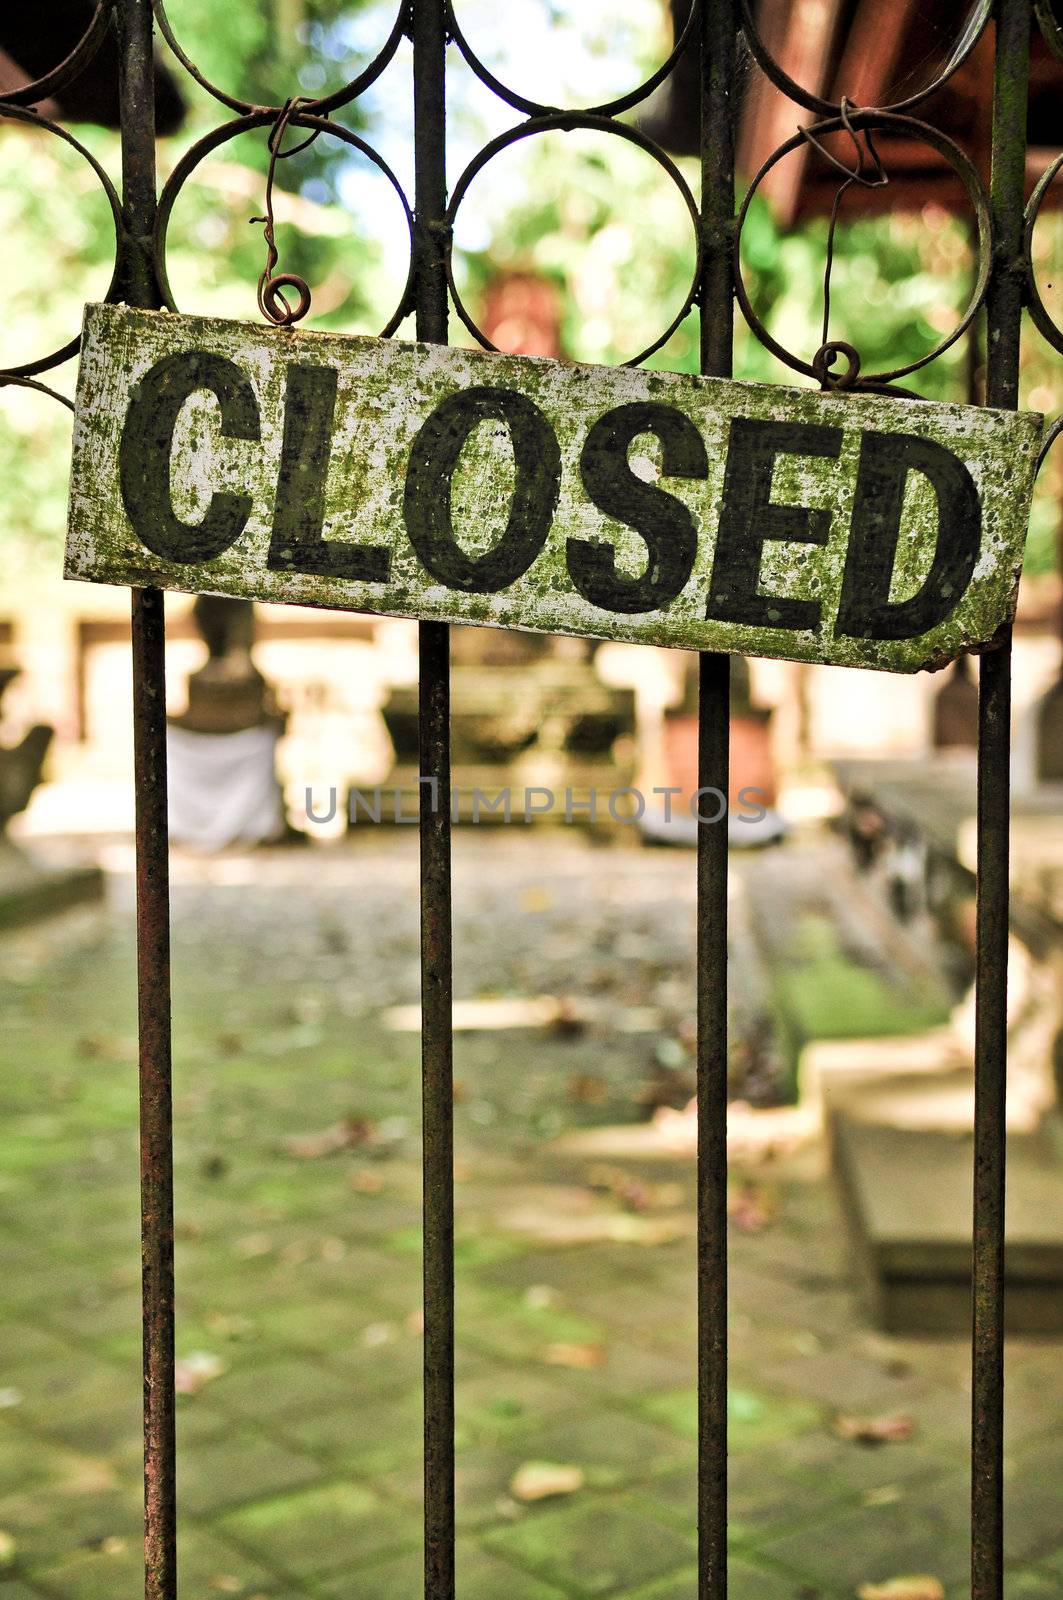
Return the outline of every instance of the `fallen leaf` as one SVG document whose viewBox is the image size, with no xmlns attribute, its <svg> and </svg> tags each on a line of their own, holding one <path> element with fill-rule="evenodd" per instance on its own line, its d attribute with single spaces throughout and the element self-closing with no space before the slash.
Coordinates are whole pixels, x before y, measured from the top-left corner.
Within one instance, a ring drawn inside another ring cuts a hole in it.
<svg viewBox="0 0 1063 1600">
<path fill-rule="evenodd" d="M 4 1530 L 0 1530 L 0 1568 L 9 1566 L 14 1562 L 16 1555 L 16 1541 L 10 1533 Z"/>
<path fill-rule="evenodd" d="M 944 1600 L 945 1592 L 941 1582 L 932 1576 L 918 1575 L 893 1578 L 882 1583 L 865 1583 L 856 1590 L 857 1600 Z"/>
<path fill-rule="evenodd" d="M 601 1103 L 606 1097 L 607 1085 L 601 1077 L 590 1073 L 574 1074 L 569 1081 L 567 1089 L 567 1098 L 571 1103 L 593 1105 Z"/>
<path fill-rule="evenodd" d="M 546 1462 L 532 1461 L 523 1464 L 517 1471 L 510 1484 L 510 1494 L 519 1501 L 529 1503 L 577 1492 L 584 1485 L 584 1473 L 580 1467 L 572 1465 L 560 1465 Z"/>
<path fill-rule="evenodd" d="M 207 1383 L 222 1375 L 226 1369 L 225 1363 L 218 1356 L 205 1352 L 195 1352 L 186 1357 L 175 1362 L 175 1388 L 177 1393 L 191 1396 L 199 1393 Z"/>
<path fill-rule="evenodd" d="M 367 1168 L 361 1168 L 350 1176 L 349 1187 L 357 1193 L 370 1196 L 379 1194 L 383 1187 L 383 1180 L 379 1174 Z"/>
<path fill-rule="evenodd" d="M 597 1164 L 588 1171 L 589 1187 L 611 1193 L 627 1211 L 642 1213 L 652 1210 L 672 1210 L 682 1204 L 683 1196 L 682 1186 L 674 1182 L 656 1183 L 620 1168 Z"/>
<path fill-rule="evenodd" d="M 549 1364 L 580 1370 L 592 1369 L 602 1365 L 606 1356 L 605 1346 L 600 1343 L 556 1342 L 547 1346 L 543 1353 L 543 1359 Z"/>
<path fill-rule="evenodd" d="M 836 1437 L 869 1445 L 874 1445 L 906 1439 L 915 1431 L 916 1423 L 910 1415 L 899 1413 L 875 1416 L 860 1416 L 848 1414 L 838 1414 L 831 1428 Z"/>
<path fill-rule="evenodd" d="M 517 898 L 520 909 L 525 912 L 537 912 L 550 909 L 554 903 L 554 895 L 552 890 L 546 886 L 530 885 L 520 890 Z"/>
<path fill-rule="evenodd" d="M 525 1292 L 523 1297 L 524 1305 L 533 1310 L 543 1310 L 548 1309 L 557 1303 L 557 1293 L 550 1285 L 531 1285 Z"/>
<path fill-rule="evenodd" d="M 77 1042 L 76 1049 L 78 1054 L 84 1058 L 91 1059 L 102 1058 L 117 1062 L 135 1062 L 138 1057 L 138 1044 L 136 1038 L 107 1035 L 94 1033 L 81 1037 Z"/>
<path fill-rule="evenodd" d="M 283 1141 L 286 1152 L 301 1159 L 318 1159 L 367 1145 L 373 1141 L 374 1128 L 369 1118 L 349 1116 L 319 1132 L 291 1137 Z"/>
<path fill-rule="evenodd" d="M 776 1196 L 761 1185 L 748 1180 L 735 1185 L 729 1193 L 727 1207 L 729 1220 L 741 1232 L 749 1234 L 759 1233 L 774 1222 L 778 1214 L 778 1202 Z"/>
<path fill-rule="evenodd" d="M 255 1259 L 269 1255 L 274 1247 L 272 1238 L 268 1235 L 263 1233 L 257 1233 L 242 1237 L 233 1244 L 233 1252 L 245 1259 Z"/>
<path fill-rule="evenodd" d="M 397 1330 L 393 1324 L 381 1322 L 368 1325 L 362 1331 L 362 1343 L 368 1348 L 378 1348 L 393 1341 L 397 1335 Z"/>
</svg>

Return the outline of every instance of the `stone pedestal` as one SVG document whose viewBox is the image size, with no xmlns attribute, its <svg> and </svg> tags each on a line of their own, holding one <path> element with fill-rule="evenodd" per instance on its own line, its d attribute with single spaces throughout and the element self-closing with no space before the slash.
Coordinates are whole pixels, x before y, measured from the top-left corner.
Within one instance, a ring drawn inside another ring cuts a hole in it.
<svg viewBox="0 0 1063 1600">
<path fill-rule="evenodd" d="M 933 713 L 933 745 L 935 749 L 962 747 L 976 748 L 978 740 L 978 690 L 971 667 L 970 656 L 964 655 L 957 659 L 935 697 Z"/>
<path fill-rule="evenodd" d="M 194 619 L 208 650 L 207 662 L 189 676 L 187 710 L 169 719 L 170 735 L 168 742 L 170 831 L 173 842 L 210 852 L 224 848 L 274 842 L 287 835 L 281 791 L 275 775 L 275 750 L 286 723 L 273 690 L 253 662 L 253 606 L 248 602 L 212 596 L 199 596 L 193 609 Z"/>
<path fill-rule="evenodd" d="M 1042 699 L 1036 711 L 1036 778 L 1043 783 L 1063 782 L 1063 673 Z"/>
<path fill-rule="evenodd" d="M 95 866 L 54 867 L 43 864 L 7 837 L 8 823 L 26 807 L 41 778 L 43 764 L 53 736 L 53 728 L 42 724 L 33 726 L 16 745 L 0 745 L 0 931 L 26 923 L 84 901 L 102 897 L 104 876 Z M 10 664 L 0 667 L 0 700 L 20 669 Z"/>
</svg>

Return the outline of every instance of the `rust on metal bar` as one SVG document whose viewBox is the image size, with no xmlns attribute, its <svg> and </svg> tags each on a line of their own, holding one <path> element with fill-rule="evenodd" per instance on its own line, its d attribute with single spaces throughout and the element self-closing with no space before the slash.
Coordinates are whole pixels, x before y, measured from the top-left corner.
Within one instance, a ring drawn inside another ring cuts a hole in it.
<svg viewBox="0 0 1063 1600">
<path fill-rule="evenodd" d="M 164 596 L 149 588 L 132 592 L 132 643 L 136 864 L 144 1422 L 145 1600 L 176 1600 L 176 1485 L 169 881 L 166 748 Z M 120 291 L 126 302 L 149 310 L 159 305 L 153 245 L 156 198 L 154 71 L 151 0 L 121 0 L 114 11 L 119 40 L 122 167 L 122 218 L 125 269 Z"/>
<path fill-rule="evenodd" d="M 1003 1600 L 1004 1283 L 1011 692 L 1010 635 L 1003 648 L 984 657 L 980 665 L 977 819 L 977 912 L 973 1254 L 971 1600 Z M 1023 247 L 1026 129 L 1032 8 L 1030 0 L 997 0 L 992 141 L 991 200 L 995 249 L 987 296 L 987 405 L 1015 409 L 1018 403 L 1020 341 L 1025 282 Z"/>
<path fill-rule="evenodd" d="M 698 830 L 696 972 L 697 1010 L 697 1098 L 698 1120 L 697 1189 L 698 1408 L 699 1414 L 698 1490 L 699 1600 L 725 1600 L 727 1589 L 728 1472 L 727 1217 L 727 1078 L 728 878 L 727 829 L 703 826 Z M 734 298 L 736 51 L 739 24 L 735 0 L 704 0 L 700 31 L 701 252 L 700 363 L 702 374 L 725 378 L 732 374 Z M 725 654 L 702 653 L 699 665 L 699 787 L 729 793 L 730 658 Z"/>
<path fill-rule="evenodd" d="M 445 623 L 422 621 L 419 626 L 419 739 L 421 775 L 435 784 L 420 786 L 424 1280 L 424 1589 L 426 1600 L 455 1600 L 453 1148 L 452 967 L 449 628 Z M 448 296 L 446 254 L 445 88 L 447 29 L 446 0 L 413 0 L 410 18 L 414 64 L 415 189 L 414 278 L 417 338 L 432 343 L 448 342 Z"/>
</svg>

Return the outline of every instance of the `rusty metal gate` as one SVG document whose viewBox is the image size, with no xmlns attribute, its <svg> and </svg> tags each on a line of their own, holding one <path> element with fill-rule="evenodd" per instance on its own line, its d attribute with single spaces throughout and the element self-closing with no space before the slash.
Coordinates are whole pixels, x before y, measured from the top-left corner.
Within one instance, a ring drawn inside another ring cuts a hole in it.
<svg viewBox="0 0 1063 1600">
<path fill-rule="evenodd" d="M 408 36 L 413 45 L 415 156 L 412 268 L 404 299 L 384 334 L 413 310 L 418 339 L 446 343 L 451 309 L 486 343 L 455 293 L 450 267 L 451 225 L 468 182 L 501 148 L 547 130 L 593 129 L 635 141 L 681 189 L 699 223 L 695 277 L 678 319 L 699 312 L 702 373 L 730 376 L 735 299 L 759 339 L 792 367 L 835 389 L 882 390 L 937 356 L 957 338 L 986 326 L 985 404 L 1016 409 L 1023 309 L 1057 351 L 1063 340 L 1033 285 L 1029 235 L 1061 156 L 1024 206 L 1027 97 L 1032 29 L 1039 25 L 1051 54 L 1063 62 L 1063 31 L 1048 0 L 979 0 L 935 83 L 900 104 L 870 109 L 824 100 L 788 78 L 759 37 L 752 0 L 705 0 L 690 7 L 671 56 L 640 88 L 613 102 L 573 112 L 530 101 L 498 82 L 464 38 L 452 0 L 404 0 L 381 54 L 352 82 L 327 98 L 254 106 L 209 83 L 185 53 L 161 0 L 99 0 L 84 37 L 66 61 L 35 83 L 0 98 L 0 115 L 35 125 L 76 148 L 93 169 L 112 206 L 117 241 L 111 299 L 150 309 L 166 303 L 165 221 L 177 192 L 204 152 L 249 129 L 325 129 L 367 147 L 330 118 L 372 85 Z M 778 149 L 754 181 L 801 139 L 899 128 L 931 145 L 960 173 L 977 225 L 977 267 L 970 305 L 953 334 L 918 363 L 871 378 L 860 377 L 856 352 L 826 340 L 810 365 L 780 347 L 756 318 L 738 269 L 735 150 L 740 50 L 816 125 Z M 169 922 L 163 596 L 154 589 L 132 591 L 135 751 L 143 1281 L 146 1597 L 170 1600 L 177 1594 L 174 1405 L 174 1319 Z M 980 660 L 976 1075 L 973 1289 L 972 1598 L 1001 1600 L 1003 1578 L 1003 1273 L 1010 700 L 1010 644 L 1006 642 Z M 451 866 L 448 627 L 420 623 L 420 772 L 438 782 L 439 804 L 423 809 L 420 826 L 424 1196 L 425 1595 L 434 1600 L 455 1596 Z M 722 1600 L 726 1592 L 727 1418 L 726 1090 L 727 1086 L 727 832 L 700 828 L 697 858 L 698 1166 L 699 1596 Z M 120 196 L 90 152 L 38 110 L 116 39 L 120 64 L 122 183 Z M 181 65 L 232 117 L 180 161 L 160 200 L 156 184 L 153 31 L 157 27 Z M 988 32 L 994 35 L 992 158 L 988 189 L 953 141 L 917 117 Z M 516 125 L 477 154 L 448 203 L 445 164 L 447 52 L 456 53 L 513 112 Z M 700 78 L 700 202 L 689 192 L 678 166 L 644 133 L 619 119 L 663 84 L 679 63 Z M 729 658 L 705 653 L 700 662 L 699 784 L 728 791 Z M 39 375 L 77 353 L 76 339 L 56 353 L 2 375 L 2 381 L 40 387 Z M 265 284 L 266 297 L 285 286 L 284 277 Z"/>
</svg>

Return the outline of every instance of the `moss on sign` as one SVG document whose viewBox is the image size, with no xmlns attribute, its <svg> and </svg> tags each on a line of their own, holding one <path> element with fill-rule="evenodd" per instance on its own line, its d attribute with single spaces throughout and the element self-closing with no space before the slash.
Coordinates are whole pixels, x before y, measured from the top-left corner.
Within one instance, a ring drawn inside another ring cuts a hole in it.
<svg viewBox="0 0 1063 1600">
<path fill-rule="evenodd" d="M 991 646 L 1013 615 L 1042 419 L 1030 415 L 861 395 L 844 396 L 640 370 L 577 366 L 551 361 L 97 306 L 87 308 L 78 393 L 66 568 L 68 577 L 346 609 L 902 671 L 940 666 L 964 651 Z"/>
</svg>

